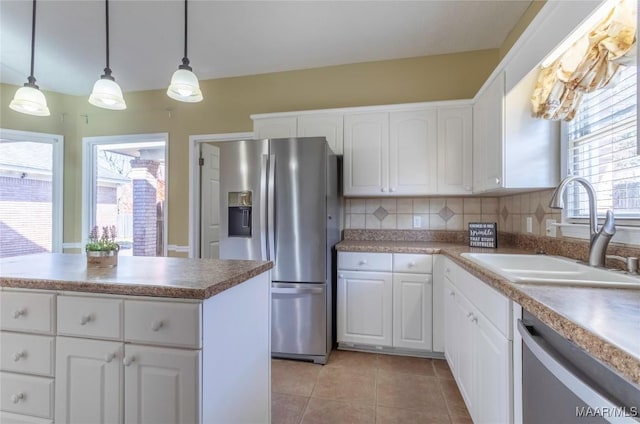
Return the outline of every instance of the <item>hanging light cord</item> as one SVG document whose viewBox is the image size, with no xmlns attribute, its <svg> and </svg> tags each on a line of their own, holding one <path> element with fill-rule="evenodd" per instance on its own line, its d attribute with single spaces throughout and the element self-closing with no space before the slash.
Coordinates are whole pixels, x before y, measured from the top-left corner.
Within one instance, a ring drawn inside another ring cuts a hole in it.
<svg viewBox="0 0 640 424">
<path fill-rule="evenodd" d="M 114 79 L 111 74 L 112 72 L 109 65 L 109 0 L 105 0 L 106 28 L 106 67 L 104 70 L 105 74 L 101 76 L 101 79 L 108 79 L 114 81 Z"/>
<path fill-rule="evenodd" d="M 179 67 L 179 69 L 185 69 L 191 71 L 193 70 L 189 65 L 190 62 L 187 56 L 187 36 L 188 32 L 187 29 L 188 21 L 187 23 L 188 9 L 188 0 L 185 0 L 184 7 L 184 56 L 182 59 L 182 63 Z"/>
<path fill-rule="evenodd" d="M 31 62 L 30 75 L 28 78 L 28 83 L 24 84 L 26 86 L 31 86 L 35 88 L 39 88 L 35 84 L 36 80 L 34 76 L 34 60 L 35 38 L 36 12 L 36 0 L 33 0 L 32 15 L 32 25 L 31 56 Z"/>
</svg>

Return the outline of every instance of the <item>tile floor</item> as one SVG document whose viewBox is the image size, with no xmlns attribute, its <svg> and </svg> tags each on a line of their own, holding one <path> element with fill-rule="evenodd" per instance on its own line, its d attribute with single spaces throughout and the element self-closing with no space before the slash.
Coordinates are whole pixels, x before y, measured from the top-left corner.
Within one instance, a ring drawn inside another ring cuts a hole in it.
<svg viewBox="0 0 640 424">
<path fill-rule="evenodd" d="M 390 424 L 439 423 L 464 424 L 472 422 L 446 361 L 440 360 L 345 351 L 333 351 L 327 364 L 323 366 L 305 362 L 276 359 L 272 359 L 272 424 L 323 424 L 361 423 Z"/>
</svg>

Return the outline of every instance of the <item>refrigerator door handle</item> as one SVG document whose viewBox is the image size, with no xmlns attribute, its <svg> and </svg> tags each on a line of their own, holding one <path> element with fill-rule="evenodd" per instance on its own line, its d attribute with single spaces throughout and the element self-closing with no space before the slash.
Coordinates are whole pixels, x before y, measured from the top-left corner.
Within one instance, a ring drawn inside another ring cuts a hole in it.
<svg viewBox="0 0 640 424">
<path fill-rule="evenodd" d="M 322 288 L 272 288 L 272 294 L 322 294 L 325 290 Z"/>
<path fill-rule="evenodd" d="M 260 186 L 260 217 L 259 215 L 260 223 L 260 242 L 261 260 L 269 260 L 267 248 L 267 214 L 266 207 L 267 201 L 268 155 L 264 154 L 261 161 Z"/>
<path fill-rule="evenodd" d="M 276 257 L 275 244 L 275 178 L 276 156 L 271 154 L 269 158 L 268 177 L 267 185 L 268 189 L 267 210 L 267 229 L 268 233 L 267 237 L 268 247 L 268 259 L 275 262 Z"/>
</svg>

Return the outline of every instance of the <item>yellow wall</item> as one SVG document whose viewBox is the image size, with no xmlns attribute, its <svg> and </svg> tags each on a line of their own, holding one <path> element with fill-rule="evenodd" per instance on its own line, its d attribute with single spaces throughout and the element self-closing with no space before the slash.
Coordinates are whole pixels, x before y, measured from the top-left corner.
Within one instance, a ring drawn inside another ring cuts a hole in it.
<svg viewBox="0 0 640 424">
<path fill-rule="evenodd" d="M 169 132 L 168 185 L 169 244 L 188 245 L 188 135 L 252 131 L 252 123 L 248 115 L 256 113 L 443 100 L 472 98 L 498 63 L 500 53 L 495 49 L 454 54 L 365 63 L 259 75 L 202 81 L 201 86 L 205 99 L 199 104 L 187 104 L 174 101 L 167 97 L 164 90 L 158 90 L 124 93 L 128 108 L 124 111 L 112 111 L 97 108 L 87 103 L 87 96 L 78 97 L 46 92 L 51 117 L 32 117 L 9 110 L 8 105 L 17 87 L 0 84 L 0 128 L 61 134 L 65 136 L 64 173 L 64 243 L 81 243 L 81 150 L 82 137 Z M 46 70 L 40 70 L 41 78 L 46 78 Z"/>
</svg>

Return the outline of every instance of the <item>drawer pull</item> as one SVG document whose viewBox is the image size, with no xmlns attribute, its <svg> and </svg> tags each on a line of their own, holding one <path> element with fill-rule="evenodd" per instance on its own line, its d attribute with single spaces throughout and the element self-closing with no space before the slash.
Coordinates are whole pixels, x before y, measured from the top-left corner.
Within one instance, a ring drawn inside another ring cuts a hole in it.
<svg viewBox="0 0 640 424">
<path fill-rule="evenodd" d="M 104 360 L 106 363 L 110 363 L 116 356 L 116 354 L 114 353 L 109 353 L 105 355 Z"/>
<path fill-rule="evenodd" d="M 473 315 L 472 311 L 471 313 L 470 311 L 467 315 L 467 319 L 468 317 L 470 319 Z"/>
<path fill-rule="evenodd" d="M 15 311 L 14 310 L 13 317 L 14 319 L 18 319 L 21 316 L 26 316 L 27 314 L 27 310 L 26 308 L 22 308 Z"/>
<path fill-rule="evenodd" d="M 360 260 L 359 263 L 359 265 L 365 265 L 367 264 L 367 260 Z"/>
<path fill-rule="evenodd" d="M 80 320 L 80 324 L 82 325 L 86 325 L 88 323 L 93 320 L 93 316 L 91 315 L 83 315 Z"/>
<path fill-rule="evenodd" d="M 454 291 L 450 291 L 449 294 L 451 296 L 455 296 L 455 292 Z"/>
<path fill-rule="evenodd" d="M 135 363 L 135 356 L 131 355 L 133 356 L 125 356 L 123 359 L 123 365 L 128 366 L 130 366 L 134 361 Z"/>
<path fill-rule="evenodd" d="M 164 322 L 162 320 L 152 321 L 151 327 L 152 331 L 156 332 L 157 331 L 158 331 L 164 326 Z"/>
<path fill-rule="evenodd" d="M 339 274 L 339 278 L 344 278 L 344 274 Z"/>
<path fill-rule="evenodd" d="M 21 392 L 20 393 L 14 394 L 11 397 L 12 403 L 16 404 L 22 400 L 26 399 L 25 398 L 25 394 Z"/>
<path fill-rule="evenodd" d="M 23 358 L 26 358 L 27 356 L 27 352 L 24 350 L 20 351 L 13 354 L 13 358 L 14 362 L 18 362 L 19 361 Z"/>
<path fill-rule="evenodd" d="M 447 274 L 451 273 L 451 269 L 450 268 L 446 268 L 445 271 Z"/>
<path fill-rule="evenodd" d="M 471 319 L 472 322 L 476 324 L 478 323 L 478 318 L 475 316 L 474 315 Z"/>
<path fill-rule="evenodd" d="M 415 266 L 415 262 L 409 262 L 408 265 L 409 268 L 413 268 Z"/>
</svg>

